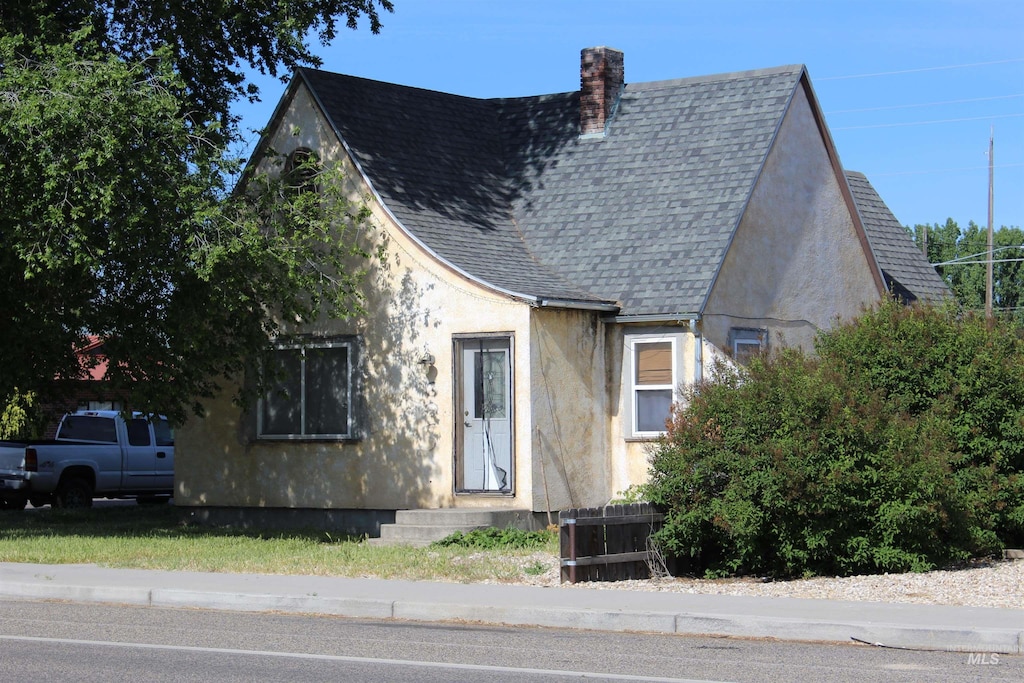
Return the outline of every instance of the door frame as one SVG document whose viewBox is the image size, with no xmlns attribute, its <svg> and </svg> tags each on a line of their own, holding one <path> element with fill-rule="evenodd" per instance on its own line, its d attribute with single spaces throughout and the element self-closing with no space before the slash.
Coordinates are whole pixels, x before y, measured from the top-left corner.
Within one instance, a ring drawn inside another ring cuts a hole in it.
<svg viewBox="0 0 1024 683">
<path fill-rule="evenodd" d="M 516 492 L 516 425 L 515 336 L 514 332 L 453 333 L 452 342 L 453 424 L 452 483 L 452 490 L 455 495 L 463 495 L 513 497 Z M 465 422 L 463 418 L 465 410 L 464 376 L 462 354 L 467 347 L 471 348 L 472 342 L 485 342 L 503 340 L 508 343 L 509 435 L 510 468 L 509 475 L 510 484 L 508 490 L 467 489 L 460 486 L 460 480 L 464 480 L 464 475 L 460 475 L 460 467 L 465 456 Z"/>
</svg>

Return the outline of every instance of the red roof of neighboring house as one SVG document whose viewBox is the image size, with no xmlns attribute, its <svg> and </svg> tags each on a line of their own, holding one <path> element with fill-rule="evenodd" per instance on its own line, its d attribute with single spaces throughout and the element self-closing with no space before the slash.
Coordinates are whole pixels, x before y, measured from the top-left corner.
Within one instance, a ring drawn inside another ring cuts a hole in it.
<svg viewBox="0 0 1024 683">
<path fill-rule="evenodd" d="M 103 356 L 103 341 L 100 337 L 93 335 L 89 335 L 87 344 L 83 347 L 76 350 L 76 355 L 79 355 L 81 365 L 88 375 L 88 379 L 94 381 L 102 381 L 105 377 L 108 364 L 105 356 Z M 85 356 L 95 357 L 87 362 Z"/>
</svg>

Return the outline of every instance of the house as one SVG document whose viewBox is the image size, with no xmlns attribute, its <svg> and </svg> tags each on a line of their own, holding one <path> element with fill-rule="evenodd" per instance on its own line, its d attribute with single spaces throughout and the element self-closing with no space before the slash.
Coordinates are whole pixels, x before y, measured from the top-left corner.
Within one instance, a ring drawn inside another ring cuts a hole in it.
<svg viewBox="0 0 1024 683">
<path fill-rule="evenodd" d="M 283 385 L 247 411 L 239 411 L 226 392 L 178 432 L 176 504 L 199 518 L 320 520 L 349 531 L 375 533 L 401 509 L 494 508 L 540 512 L 601 504 L 646 477 L 648 444 L 662 432 L 672 404 L 716 356 L 744 357 L 763 348 L 810 345 L 816 332 L 873 305 L 895 284 L 916 298 L 941 296 L 942 284 L 863 176 L 845 174 L 804 67 L 794 66 L 650 83 L 626 83 L 622 52 L 603 47 L 582 50 L 580 91 L 531 97 L 476 99 L 309 69 L 298 70 L 270 122 L 260 148 L 343 165 L 351 196 L 368 196 L 387 257 L 373 262 L 366 286 L 368 314 L 357 319 L 311 322 L 275 350 L 291 370 Z"/>
<path fill-rule="evenodd" d="M 73 351 L 81 368 L 81 377 L 73 380 L 57 380 L 54 389 L 57 397 L 43 406 L 43 429 L 42 438 L 50 439 L 55 436 L 60 420 L 64 414 L 78 410 L 98 410 L 102 409 L 119 410 L 124 406 L 123 398 L 106 383 L 107 361 L 104 351 L 104 341 L 96 335 L 88 335 L 85 344 Z"/>
</svg>

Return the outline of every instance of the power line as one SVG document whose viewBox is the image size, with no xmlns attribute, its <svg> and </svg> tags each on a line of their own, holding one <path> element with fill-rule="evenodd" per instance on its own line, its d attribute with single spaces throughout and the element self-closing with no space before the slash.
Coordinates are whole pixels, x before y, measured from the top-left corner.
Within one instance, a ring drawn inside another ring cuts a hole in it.
<svg viewBox="0 0 1024 683">
<path fill-rule="evenodd" d="M 984 62 L 931 67 L 893 71 L 850 75 L 819 78 L 814 79 L 815 82 L 864 78 L 907 74 L 924 72 L 965 68 L 1024 62 L 1024 58 L 1013 59 Z"/>
<path fill-rule="evenodd" d="M 866 108 L 826 111 L 826 115 L 870 112 L 901 109 L 948 105 L 969 103 L 998 100 L 1024 97 L 1024 94 L 1009 95 L 964 99 L 935 102 L 886 106 Z"/>
<path fill-rule="evenodd" d="M 989 167 L 971 166 L 973 167 L 966 167 L 952 168 L 908 171 L 884 173 L 872 173 L 872 178 L 890 176 L 913 175 L 954 172 L 983 170 Z M 1009 164 L 996 164 L 995 169 L 1015 168 L 1024 166 L 1024 163 L 1013 163 Z"/>
<path fill-rule="evenodd" d="M 943 262 L 929 264 L 933 266 L 941 266 L 971 264 L 987 263 L 989 259 L 979 260 L 970 260 L 975 259 L 981 256 L 987 256 L 988 252 L 986 251 L 959 257 L 955 259 Z M 1024 249 L 1024 245 L 1015 245 L 1011 246 L 1004 246 L 992 249 L 993 254 L 1003 251 Z M 1024 258 L 1015 258 L 1011 259 L 1002 259 L 993 261 L 994 263 L 1015 262 L 1019 262 L 1024 261 Z"/>
<path fill-rule="evenodd" d="M 833 131 L 886 128 L 897 127 L 903 127 L 938 124 L 1000 119 L 1024 117 L 1024 113 L 1010 114 L 970 117 L 950 119 L 912 122 L 877 124 L 854 126 L 836 127 L 830 129 Z"/>
<path fill-rule="evenodd" d="M 982 260 L 968 261 L 955 260 L 948 262 L 933 264 L 929 264 L 935 266 L 962 265 L 979 264 L 988 264 L 987 258 Z M 1003 263 L 1024 262 L 1024 258 L 1016 258 L 1014 259 L 996 259 L 991 262 L 993 263 Z"/>
</svg>

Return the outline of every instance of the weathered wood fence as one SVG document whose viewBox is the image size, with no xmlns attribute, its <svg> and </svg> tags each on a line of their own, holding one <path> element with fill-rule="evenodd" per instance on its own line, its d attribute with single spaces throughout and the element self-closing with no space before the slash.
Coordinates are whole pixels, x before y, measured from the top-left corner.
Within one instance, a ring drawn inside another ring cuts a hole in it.
<svg viewBox="0 0 1024 683">
<path fill-rule="evenodd" d="M 561 582 L 608 581 L 649 578 L 652 557 L 648 541 L 649 536 L 661 527 L 663 518 L 649 502 L 593 508 L 570 509 L 559 512 L 561 570 Z"/>
</svg>

